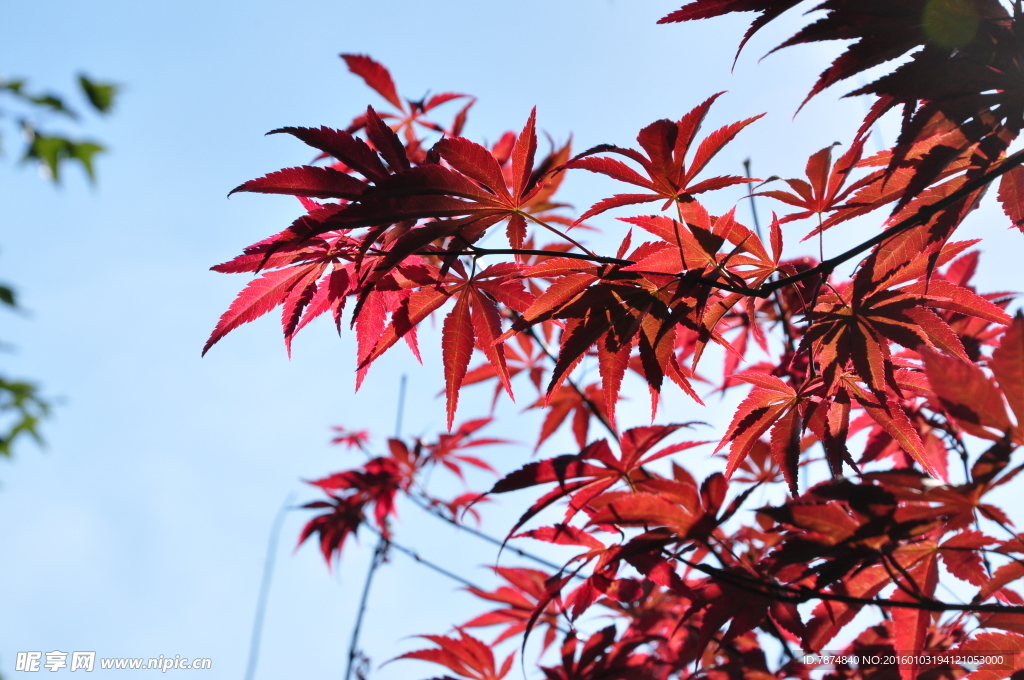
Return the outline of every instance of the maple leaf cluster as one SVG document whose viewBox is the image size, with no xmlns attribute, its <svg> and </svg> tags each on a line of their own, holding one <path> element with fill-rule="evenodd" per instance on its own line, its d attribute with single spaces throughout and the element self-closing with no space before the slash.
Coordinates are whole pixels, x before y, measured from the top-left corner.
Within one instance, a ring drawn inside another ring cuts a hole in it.
<svg viewBox="0 0 1024 680">
<path fill-rule="evenodd" d="M 372 456 L 367 432 L 339 429 L 335 442 L 367 453 L 364 465 L 311 482 L 328 496 L 305 506 L 319 512 L 305 527 L 300 541 L 316 536 L 329 563 L 364 526 L 389 546 L 400 497 L 456 525 L 482 500 L 525 489 L 537 494 L 500 544 L 548 543 L 576 551 L 565 564 L 494 568 L 502 586 L 467 589 L 496 608 L 456 627 L 453 635 L 424 635 L 435 646 L 402 656 L 437 663 L 458 679 L 499 680 L 510 672 L 514 655 L 496 655 L 497 645 L 544 630 L 540 670 L 550 680 L 809 677 L 814 667 L 799 656 L 844 644 L 847 651 L 898 658 L 897 664 L 831 664 L 828 678 L 1001 678 L 1024 667 L 1024 599 L 1010 584 L 1024 576 L 1024 537 L 990 495 L 1017 477 L 1013 454 L 1024 442 L 1024 316 L 1007 314 L 1011 293 L 979 293 L 971 283 L 979 262 L 978 240 L 955 240 L 956 232 L 993 182 L 1010 223 L 1024 230 L 1024 154 L 1006 154 L 1024 123 L 1020 2 L 1008 9 L 995 0 L 824 0 L 823 15 L 781 46 L 831 39 L 853 40 L 807 95 L 910 52 L 893 71 L 857 91 L 877 101 L 838 159 L 831 145 L 810 155 L 804 177 L 771 182 L 710 172 L 712 160 L 759 117 L 701 132 L 717 93 L 676 120 L 658 120 L 638 131 L 635 148 L 603 143 L 574 155 L 567 143 L 539 151 L 536 110 L 521 127 L 486 146 L 462 136 L 474 98 L 450 92 L 418 101 L 401 98 L 388 70 L 365 55 L 342 55 L 347 66 L 390 104 L 391 110 L 366 109 L 345 128 L 280 128 L 317 150 L 315 162 L 245 182 L 234 191 L 296 195 L 305 212 L 290 225 L 213 270 L 256 275 L 221 317 L 203 352 L 238 327 L 280 307 L 286 346 L 312 319 L 329 313 L 340 333 L 344 319 L 355 330 L 357 388 L 371 365 L 401 340 L 419 357 L 418 325 L 439 317 L 448 431 L 434 441 L 390 439 L 386 454 Z M 477 436 L 489 418 L 454 426 L 463 388 L 491 385 L 493 403 L 524 388 L 535 393 L 528 408 L 545 411 L 535 451 L 568 421 L 579 452 L 532 461 L 499 479 L 486 494 L 471 491 L 445 502 L 428 492 L 425 473 L 438 464 L 465 481 L 465 466 L 497 473 L 474 449 L 504 442 Z M 722 391 L 746 390 L 721 438 L 678 440 L 694 423 L 656 424 L 662 392 L 673 385 L 701 405 L 698 382 Z M 669 24 L 740 12 L 759 12 L 742 43 L 798 0 L 697 0 L 662 19 Z M 751 196 L 776 202 L 767 232 L 742 224 L 735 209 L 713 215 L 705 196 L 746 185 Z M 556 196 L 567 173 L 596 172 L 610 182 L 609 195 L 578 215 Z M 648 385 L 652 424 L 620 429 L 616 413 L 627 372 Z M 892 148 L 866 157 L 867 133 L 882 114 L 903 107 L 901 136 Z M 826 259 L 823 234 L 857 221 L 881 227 L 859 246 Z M 1002 653 L 1004 665 L 927 664 L 923 652 Z M 724 457 L 722 470 L 699 479 L 681 462 L 699 450 Z M 599 217 L 618 245 L 614 253 L 597 253 L 582 240 Z M 784 236 L 819 240 L 819 258 L 786 256 Z M 721 381 L 697 372 L 710 344 L 723 353 Z M 861 631 L 849 627 L 865 607 L 882 615 Z M 593 631 L 593 610 L 613 616 L 615 624 Z M 761 647 L 770 636 L 785 653 L 774 660 Z M 951 582 L 966 597 L 955 601 L 939 594 Z M 835 274 L 846 261 L 858 265 L 849 280 Z M 499 627 L 490 643 L 469 632 Z M 587 381 L 586 364 L 597 365 L 597 380 Z"/>
</svg>

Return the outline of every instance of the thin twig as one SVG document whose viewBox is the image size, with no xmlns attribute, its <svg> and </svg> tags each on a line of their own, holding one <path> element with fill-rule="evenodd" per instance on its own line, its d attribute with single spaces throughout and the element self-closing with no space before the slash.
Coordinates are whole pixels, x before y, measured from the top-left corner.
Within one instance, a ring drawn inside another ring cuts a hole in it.
<svg viewBox="0 0 1024 680">
<path fill-rule="evenodd" d="M 289 493 L 274 519 L 269 534 L 263 574 L 257 604 L 250 644 L 250 649 L 245 676 L 245 680 L 252 680 L 255 676 L 261 643 L 262 630 L 273 574 L 277 551 L 277 545 L 283 522 L 295 498 L 295 492 Z"/>
<path fill-rule="evenodd" d="M 395 434 L 396 439 L 401 437 L 404 412 L 404 407 L 407 383 L 407 375 L 403 374 L 400 380 L 399 395 L 397 407 Z"/>
<path fill-rule="evenodd" d="M 746 184 L 748 194 L 747 197 L 749 199 L 756 235 L 763 241 L 762 233 L 760 227 L 758 215 L 755 204 L 755 198 L 752 189 L 752 181 Z M 753 180 L 751 172 L 751 159 L 749 158 L 743 161 L 746 176 L 749 180 Z"/>
<path fill-rule="evenodd" d="M 566 377 L 565 382 L 571 386 L 591 412 L 612 436 L 617 442 L 621 439 L 616 429 L 605 416 L 599 408 L 572 379 L 571 377 Z M 538 345 L 549 359 L 557 362 L 557 356 L 537 334 L 532 326 L 525 328 L 525 332 L 538 343 Z M 513 310 L 509 310 L 516 320 L 523 318 Z"/>
<path fill-rule="evenodd" d="M 785 655 L 791 661 L 797 661 L 797 658 L 790 647 L 789 642 L 782 633 L 772 618 L 768 615 L 761 625 L 766 628 L 768 632 L 780 642 Z"/>
<path fill-rule="evenodd" d="M 437 509 L 431 506 L 425 501 L 409 494 L 408 498 L 419 507 L 430 514 L 452 525 L 494 545 L 513 552 L 524 558 L 556 571 L 560 571 L 562 567 L 541 557 L 505 543 L 499 539 L 453 519 L 445 515 Z"/>
<path fill-rule="evenodd" d="M 378 532 L 380 538 L 372 556 L 363 589 L 348 652 L 345 676 L 345 680 L 350 680 L 351 674 L 358 651 L 358 641 L 368 602 L 368 598 L 375 572 L 383 562 L 390 542 Z"/>
<path fill-rule="evenodd" d="M 345 680 L 350 680 L 355 658 L 358 652 L 358 642 L 362 624 L 365 614 L 374 574 L 386 558 L 387 551 L 390 544 L 388 539 L 382 532 L 378 531 L 368 523 L 364 524 L 378 534 L 379 540 L 373 554 L 365 581 L 349 647 L 345 675 Z M 401 436 L 402 424 L 406 391 L 407 376 L 403 374 L 400 381 L 399 397 L 397 407 L 395 434 L 396 439 Z"/>
<path fill-rule="evenodd" d="M 426 567 L 440 574 L 469 588 L 482 592 L 487 592 L 486 589 L 459 575 L 445 568 L 422 557 L 417 551 L 389 540 L 389 545 L 396 550 L 406 555 Z M 558 630 L 564 634 L 569 634 L 569 630 L 558 627 Z M 379 534 L 373 527 L 369 527 L 375 532 Z"/>
<path fill-rule="evenodd" d="M 420 556 L 415 550 L 408 548 L 389 539 L 386 539 L 390 547 L 408 556 L 427 567 L 440 574 L 465 586 L 479 590 L 486 590 L 467 579 L 436 564 Z M 368 528 L 379 536 L 381 536 L 380 532 L 374 527 L 367 525 Z"/>
<path fill-rule="evenodd" d="M 508 544 L 497 538 L 447 516 L 439 509 L 431 505 L 429 496 L 421 489 L 422 498 L 409 493 L 404 496 L 427 513 L 440 519 L 459 529 L 499 547 L 512 552 L 524 558 L 551 569 L 559 573 L 564 567 L 517 547 Z M 371 456 L 370 452 L 363 451 L 367 456 Z M 369 524 L 365 524 L 368 528 L 373 529 Z"/>
</svg>

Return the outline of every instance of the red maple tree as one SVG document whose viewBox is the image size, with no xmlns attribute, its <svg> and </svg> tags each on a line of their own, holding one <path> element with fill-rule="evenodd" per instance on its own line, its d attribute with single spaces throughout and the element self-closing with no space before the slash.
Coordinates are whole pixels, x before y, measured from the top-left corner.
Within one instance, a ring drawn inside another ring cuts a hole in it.
<svg viewBox="0 0 1024 680">
<path fill-rule="evenodd" d="M 300 540 L 316 538 L 329 563 L 361 529 L 373 532 L 390 548 L 396 498 L 401 496 L 456 524 L 483 498 L 533 488 L 536 497 L 500 543 L 524 538 L 576 548 L 569 563 L 495 569 L 505 586 L 469 590 L 496 608 L 458 626 L 452 636 L 424 635 L 433 646 L 403 656 L 440 663 L 448 677 L 497 680 L 509 674 L 514 657 L 495 655 L 496 644 L 542 631 L 544 647 L 561 646 L 537 663 L 549 680 L 807 678 L 820 667 L 832 678 L 1024 678 L 1024 598 L 1010 586 L 1024 575 L 1024 536 L 987 494 L 1015 478 L 1014 451 L 1024 443 L 1024 317 L 1006 314 L 1013 295 L 976 292 L 970 281 L 978 265 L 977 241 L 955 240 L 956 230 L 998 179 L 997 197 L 1012 225 L 1024 230 L 1024 152 L 1008 153 L 1024 122 L 1024 22 L 1020 0 L 824 0 L 821 15 L 780 46 L 835 39 L 851 41 L 807 95 L 908 54 L 894 69 L 854 92 L 875 102 L 841 157 L 829 146 L 808 158 L 805 177 L 770 182 L 707 173 L 708 162 L 742 132 L 754 135 L 756 116 L 705 134 L 700 128 L 717 94 L 675 120 L 657 120 L 637 132 L 635 149 L 603 144 L 574 155 L 567 145 L 539 153 L 535 114 L 489 147 L 461 136 L 473 97 L 444 93 L 419 102 L 402 98 L 386 68 L 365 55 L 343 55 L 347 66 L 390 104 L 385 112 L 369 107 L 345 129 L 281 128 L 320 152 L 319 163 L 273 172 L 234 190 L 298 196 L 307 212 L 215 271 L 256 274 L 219 321 L 203 352 L 232 330 L 280 307 L 286 344 L 311 320 L 326 313 L 356 329 L 358 385 L 370 365 L 403 339 L 418 356 L 417 326 L 431 316 L 441 318 L 448 431 L 431 441 L 395 439 L 361 466 L 312 482 L 325 493 Z M 438 464 L 461 477 L 465 466 L 492 469 L 477 452 L 499 441 L 478 436 L 487 419 L 455 425 L 461 389 L 491 381 L 498 400 L 521 374 L 539 394 L 531 408 L 546 410 L 538 447 L 568 419 L 580 451 L 527 463 L 486 490 L 445 501 L 428 493 L 423 477 Z M 709 344 L 725 349 L 722 391 L 746 390 L 727 429 L 716 442 L 678 440 L 687 423 L 656 424 L 660 394 L 670 382 L 699 404 L 697 369 Z M 662 23 L 702 20 L 737 11 L 757 14 L 740 44 L 799 0 L 695 0 L 662 19 Z M 842 227 L 855 218 L 875 221 L 879 231 L 855 247 L 831 258 L 787 257 L 784 242 Z M 735 209 L 716 216 L 702 205 L 704 195 L 739 185 L 777 205 L 767 233 L 742 225 Z M 555 197 L 566 174 L 580 170 L 606 176 L 610 194 L 576 217 Z M 649 386 L 653 424 L 619 430 L 615 411 L 628 370 Z M 893 108 L 902 111 L 901 133 L 894 147 L 867 157 L 864 144 L 874 122 Z M 723 470 L 698 481 L 675 454 L 703 444 L 725 457 Z M 611 233 L 620 244 L 614 253 L 596 253 L 583 242 L 582 222 Z M 619 621 L 587 636 L 575 626 L 595 606 Z M 822 479 L 803 480 L 799 470 L 816 457 L 828 462 Z M 941 596 L 939 585 L 956 581 L 972 595 L 964 602 Z M 367 434 L 342 430 L 335 441 L 367 451 Z M 755 489 L 778 488 L 779 503 L 754 508 Z M 881 615 L 862 631 L 847 628 L 865 607 Z M 803 654 L 823 653 L 840 634 L 842 657 L 824 661 Z M 599 380 L 587 384 L 580 364 L 589 357 L 599 368 Z M 768 636 L 785 652 L 775 661 L 760 648 Z M 537 526 L 551 508 L 565 509 L 555 524 Z M 848 281 L 835 273 L 847 261 L 857 267 Z M 499 629 L 489 644 L 475 629 Z"/>
</svg>

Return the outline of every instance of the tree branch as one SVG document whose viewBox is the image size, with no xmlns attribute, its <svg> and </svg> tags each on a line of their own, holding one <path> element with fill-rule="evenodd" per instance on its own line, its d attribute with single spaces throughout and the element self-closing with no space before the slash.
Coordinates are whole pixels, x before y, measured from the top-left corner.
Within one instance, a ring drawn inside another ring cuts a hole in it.
<svg viewBox="0 0 1024 680">
<path fill-rule="evenodd" d="M 837 266 L 914 227 L 925 223 L 938 213 L 954 205 L 976 191 L 983 188 L 999 177 L 1024 163 L 1024 149 L 1008 157 L 996 168 L 968 182 L 962 187 L 948 196 L 920 209 L 913 215 L 866 241 L 805 271 L 771 281 L 757 288 L 733 285 L 710 276 L 701 277 L 702 282 L 722 290 L 758 298 L 767 298 L 777 290 L 821 274 L 830 274 Z M 634 261 L 581 253 L 570 253 L 531 249 L 489 249 L 473 247 L 468 251 L 438 253 L 430 251 L 416 254 L 433 255 L 446 254 L 476 256 L 507 254 L 535 255 L 570 258 L 623 266 L 634 265 Z"/>
<path fill-rule="evenodd" d="M 410 500 L 423 510 L 436 517 L 454 526 L 503 549 L 511 551 L 523 557 L 557 572 L 561 571 L 563 567 L 538 556 L 503 542 L 497 538 L 459 522 L 447 516 L 421 499 L 411 495 L 406 495 Z"/>
<path fill-rule="evenodd" d="M 442 575 L 467 587 L 478 591 L 487 592 L 487 589 L 480 586 L 467 579 L 436 564 L 420 556 L 418 552 L 389 540 L 390 547 L 406 555 L 426 567 Z M 558 626 L 558 631 L 564 634 L 571 632 Z M 367 525 L 373 531 L 379 535 L 381 535 L 374 527 Z"/>
<path fill-rule="evenodd" d="M 805 587 L 797 587 L 750 578 L 700 563 L 691 562 L 674 553 L 672 557 L 694 569 L 737 588 L 772 600 L 798 604 L 814 600 L 834 601 L 860 606 L 877 606 L 883 608 L 902 608 L 940 612 L 951 611 L 959 611 L 973 613 L 1003 613 L 1024 614 L 1024 606 L 984 604 L 965 604 L 949 603 L 931 599 L 923 599 L 915 601 L 900 601 L 877 598 L 864 598 L 839 594 Z"/>
<path fill-rule="evenodd" d="M 361 596 L 360 602 L 347 656 L 347 662 L 345 674 L 345 680 L 350 680 L 355 658 L 359 652 L 358 643 L 362 624 L 368 603 L 368 599 L 375 573 L 386 557 L 389 541 L 378 532 L 380 538 L 372 556 Z M 369 527 L 369 523 L 364 524 Z"/>
<path fill-rule="evenodd" d="M 462 251 L 420 251 L 413 254 L 438 256 L 445 255 L 468 256 L 505 255 L 534 255 L 556 257 L 562 257 L 590 261 L 605 264 L 628 266 L 636 263 L 630 260 L 579 253 L 558 251 L 552 251 L 540 249 L 522 249 L 510 248 L 494 249 L 470 246 L 470 250 Z M 383 252 L 378 254 L 383 255 L 387 253 Z"/>
<path fill-rule="evenodd" d="M 814 276 L 820 273 L 827 274 L 834 270 L 836 266 L 905 231 L 925 223 L 941 211 L 968 197 L 972 193 L 983 188 L 999 177 L 1024 163 L 1024 149 L 1008 157 L 999 167 L 976 178 L 948 196 L 920 209 L 913 215 L 866 241 L 834 257 L 822 262 L 817 266 L 800 273 L 773 281 L 755 290 L 746 291 L 732 290 L 757 297 L 766 297 L 776 290 Z M 717 286 L 727 290 L 724 286 Z"/>
</svg>

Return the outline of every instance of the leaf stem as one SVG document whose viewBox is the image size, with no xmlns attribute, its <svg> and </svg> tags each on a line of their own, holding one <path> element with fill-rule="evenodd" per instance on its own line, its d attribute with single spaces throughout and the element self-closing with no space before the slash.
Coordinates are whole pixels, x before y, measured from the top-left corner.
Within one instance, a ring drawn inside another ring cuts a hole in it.
<svg viewBox="0 0 1024 680">
<path fill-rule="evenodd" d="M 576 241 L 560 230 L 550 225 L 531 214 L 526 212 L 519 212 L 523 217 L 535 223 L 562 238 L 592 257 L 597 257 L 594 253 L 581 244 Z"/>
</svg>

